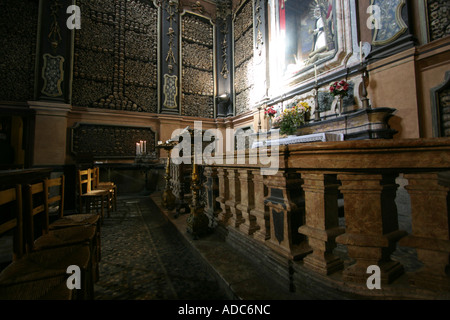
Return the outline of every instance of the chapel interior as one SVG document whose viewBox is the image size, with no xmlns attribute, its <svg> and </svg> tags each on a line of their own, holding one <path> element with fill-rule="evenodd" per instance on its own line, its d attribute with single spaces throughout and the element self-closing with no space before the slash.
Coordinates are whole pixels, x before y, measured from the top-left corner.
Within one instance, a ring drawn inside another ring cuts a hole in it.
<svg viewBox="0 0 450 320">
<path fill-rule="evenodd" d="M 151 199 L 165 215 L 185 232 L 192 247 L 213 234 L 264 272 L 297 299 L 296 293 L 307 290 L 324 299 L 450 299 L 450 2 L 443 0 L 23 0 L 1 0 L 0 9 L 0 246 L 9 260 L 0 262 L 0 299 L 94 299 L 93 288 L 101 276 L 103 227 L 124 197 L 139 196 Z M 83 290 L 72 290 L 66 286 L 68 264 L 81 266 Z M 289 126 L 286 121 L 295 112 L 299 112 L 301 121 Z M 345 93 L 333 92 L 333 84 Z"/>
</svg>

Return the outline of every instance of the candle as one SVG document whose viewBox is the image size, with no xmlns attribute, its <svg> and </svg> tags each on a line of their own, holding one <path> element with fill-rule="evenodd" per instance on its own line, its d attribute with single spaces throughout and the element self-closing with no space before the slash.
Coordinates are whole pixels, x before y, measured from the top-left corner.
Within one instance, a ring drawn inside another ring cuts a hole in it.
<svg viewBox="0 0 450 320">
<path fill-rule="evenodd" d="M 146 143 L 147 143 L 145 140 L 143 146 L 144 146 L 144 150 L 143 151 L 145 155 L 146 153 Z"/>
<path fill-rule="evenodd" d="M 140 144 L 140 154 L 144 153 L 143 152 L 143 142 L 141 139 Z"/>
<path fill-rule="evenodd" d="M 360 41 L 360 61 L 362 64 L 363 60 L 363 56 L 362 45 L 362 41 Z"/>
<path fill-rule="evenodd" d="M 163 142 L 162 141 L 158 141 L 158 145 L 162 145 Z"/>
<path fill-rule="evenodd" d="M 315 71 L 315 80 L 317 83 L 317 65 L 316 64 L 314 65 Z"/>
<path fill-rule="evenodd" d="M 136 155 L 139 155 L 140 145 L 139 143 L 136 143 Z"/>
</svg>

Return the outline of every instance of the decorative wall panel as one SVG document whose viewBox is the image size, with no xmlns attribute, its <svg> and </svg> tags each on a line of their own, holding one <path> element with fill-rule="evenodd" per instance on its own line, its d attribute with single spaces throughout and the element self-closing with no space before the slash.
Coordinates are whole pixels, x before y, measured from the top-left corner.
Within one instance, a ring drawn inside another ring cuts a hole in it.
<svg viewBox="0 0 450 320">
<path fill-rule="evenodd" d="M 136 142 L 142 141 L 146 141 L 147 149 L 148 154 L 155 151 L 155 133 L 151 128 L 141 127 L 132 127 L 120 126 L 77 123 L 72 129 L 71 151 L 76 156 L 90 154 L 94 159 L 115 158 L 132 158 L 136 156 Z"/>
<path fill-rule="evenodd" d="M 185 12 L 182 17 L 182 29 L 181 33 L 182 53 L 182 91 L 181 100 L 182 114 L 188 116 L 214 118 L 214 35 L 214 27 L 208 19 L 189 12 Z"/>
<path fill-rule="evenodd" d="M 81 0 L 76 3 L 80 6 L 82 18 L 82 28 L 76 31 L 75 40 L 74 74 L 72 103 L 76 106 L 156 113 L 158 107 L 157 88 L 158 84 L 157 77 L 158 11 L 151 1 L 137 0 L 103 0 L 95 1 Z"/>
<path fill-rule="evenodd" d="M 429 33 L 431 41 L 439 39 L 444 37 L 450 35 L 450 2 L 447 0 L 428 0 L 427 3 L 428 9 L 428 13 Z"/>
<path fill-rule="evenodd" d="M 395 40 L 408 29 L 408 28 L 402 16 L 402 9 L 406 4 L 405 0 L 372 0 L 372 4 L 378 7 L 380 11 L 380 15 L 381 19 L 380 24 L 381 28 L 374 28 L 373 41 L 373 45 L 382 45 L 387 44 Z"/>
<path fill-rule="evenodd" d="M 252 97 L 254 85 L 254 81 L 252 77 L 254 68 L 253 63 L 253 14 L 252 1 L 248 1 L 237 11 L 234 22 L 234 51 L 235 55 L 234 66 L 235 88 L 235 112 L 237 116 L 251 109 L 252 105 Z"/>
<path fill-rule="evenodd" d="M 38 12 L 38 5 L 37 1 L 25 0 L 1 0 L 0 5 L 1 18 L 0 22 L 0 100 L 7 101 L 25 101 L 33 99 L 36 41 Z"/>
</svg>

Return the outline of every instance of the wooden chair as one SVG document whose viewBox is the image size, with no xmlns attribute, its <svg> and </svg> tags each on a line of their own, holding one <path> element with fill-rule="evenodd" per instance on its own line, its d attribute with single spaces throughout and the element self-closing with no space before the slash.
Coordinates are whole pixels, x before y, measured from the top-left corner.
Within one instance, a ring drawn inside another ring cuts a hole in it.
<svg viewBox="0 0 450 320">
<path fill-rule="evenodd" d="M 16 187 L 8 190 L 0 191 L 0 213 L 2 217 L 11 214 L 0 221 L 5 221 L 0 226 L 0 235 L 14 232 L 13 251 L 13 256 L 12 261 L 8 266 L 4 268 L 0 274 L 0 300 L 14 300 L 49 299 L 53 300 L 66 299 L 72 299 L 78 295 L 67 287 L 66 282 L 68 277 L 67 268 L 70 265 L 77 265 L 82 266 L 87 264 L 89 256 L 89 249 L 85 246 L 72 247 L 68 249 L 59 249 L 49 250 L 44 253 L 34 253 L 28 254 L 24 252 L 23 225 L 22 187 L 18 184 Z"/>
<path fill-rule="evenodd" d="M 63 174 L 61 177 L 53 179 L 45 179 L 44 182 L 45 210 L 48 212 L 56 212 L 57 218 L 50 222 L 48 226 L 49 231 L 50 231 L 77 226 L 84 226 L 88 225 L 95 226 L 96 230 L 97 262 L 101 262 L 101 231 L 100 216 L 96 214 L 78 214 L 64 215 L 64 203 L 65 177 Z"/>
<path fill-rule="evenodd" d="M 0 221 L 5 221 L 0 226 L 0 234 L 5 234 L 12 231 L 13 233 L 13 248 L 12 261 L 15 261 L 23 256 L 24 251 L 23 230 L 23 219 L 22 196 L 21 186 L 17 185 L 15 188 L 7 189 L 9 190 L 0 191 L 0 208 L 1 216 Z M 6 216 L 7 212 L 11 215 Z"/>
<path fill-rule="evenodd" d="M 70 227 L 61 229 L 49 230 L 48 196 L 45 191 L 45 182 L 40 182 L 26 187 L 26 213 L 24 217 L 26 249 L 27 253 L 42 252 L 52 249 L 56 249 L 87 246 L 89 259 L 87 265 L 79 266 L 83 273 L 82 296 L 86 299 L 92 299 L 94 292 L 93 286 L 98 277 L 98 272 L 96 227 L 91 225 L 83 225 Z M 40 228 L 36 226 L 35 222 L 40 222 Z M 61 198 L 61 194 L 53 198 Z M 61 254 L 66 254 L 63 249 Z M 37 231 L 41 234 L 36 235 Z"/>
<path fill-rule="evenodd" d="M 93 176 L 93 184 L 94 184 L 93 188 L 96 189 L 104 189 L 109 190 L 110 193 L 112 198 L 112 205 L 113 211 L 117 211 L 117 186 L 114 182 L 110 181 L 100 181 L 100 168 L 95 166 L 92 170 Z"/>
<path fill-rule="evenodd" d="M 78 170 L 78 176 L 77 174 L 78 184 L 78 190 L 79 210 L 81 215 L 83 212 L 83 206 L 86 206 L 86 212 L 90 212 L 92 207 L 95 208 L 96 212 L 100 214 L 101 223 L 103 222 L 104 216 L 104 209 L 106 206 L 107 210 L 108 216 L 110 216 L 111 204 L 111 196 L 109 190 L 99 189 L 93 189 L 93 176 L 92 169 L 87 169 L 85 170 Z"/>
</svg>

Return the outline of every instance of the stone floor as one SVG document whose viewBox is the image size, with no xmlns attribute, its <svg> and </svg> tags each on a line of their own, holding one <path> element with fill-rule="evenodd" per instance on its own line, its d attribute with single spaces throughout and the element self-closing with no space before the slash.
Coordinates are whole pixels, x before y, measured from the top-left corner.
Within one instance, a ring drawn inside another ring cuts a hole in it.
<svg viewBox="0 0 450 320">
<path fill-rule="evenodd" d="M 149 197 L 126 197 L 119 198 L 117 211 L 112 213 L 110 217 L 105 219 L 102 228 L 102 259 L 100 265 L 100 279 L 95 287 L 95 299 L 102 300 L 151 300 L 155 299 L 168 300 L 220 300 L 229 298 L 219 285 L 216 279 L 207 272 L 205 264 L 193 254 L 183 241 L 182 237 Z"/>
<path fill-rule="evenodd" d="M 172 213 L 160 210 L 159 196 L 152 196 L 135 196 L 119 197 L 117 211 L 112 213 L 110 217 L 105 219 L 102 228 L 102 259 L 100 263 L 100 279 L 95 286 L 95 300 L 290 300 L 295 299 L 290 292 L 263 274 L 243 256 L 236 252 L 216 233 L 194 240 L 186 230 L 187 214 L 174 218 Z M 306 295 L 303 299 L 312 299 Z"/>
</svg>

